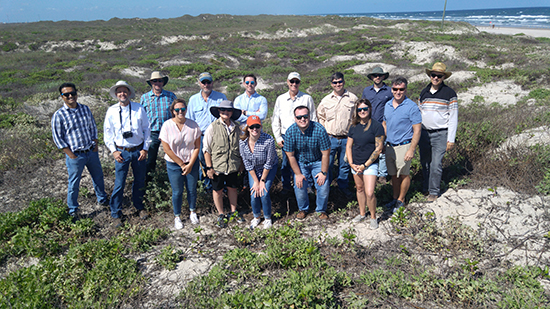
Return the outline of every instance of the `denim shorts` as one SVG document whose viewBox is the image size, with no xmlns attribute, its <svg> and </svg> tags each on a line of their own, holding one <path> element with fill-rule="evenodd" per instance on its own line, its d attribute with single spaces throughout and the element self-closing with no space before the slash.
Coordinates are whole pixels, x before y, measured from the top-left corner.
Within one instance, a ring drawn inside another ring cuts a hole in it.
<svg viewBox="0 0 550 309">
<path fill-rule="evenodd" d="M 378 176 L 378 170 L 379 166 L 378 162 L 370 165 L 361 173 L 358 174 L 360 175 L 369 175 Z M 358 173 L 352 168 L 351 171 L 353 175 L 357 175 Z"/>
</svg>

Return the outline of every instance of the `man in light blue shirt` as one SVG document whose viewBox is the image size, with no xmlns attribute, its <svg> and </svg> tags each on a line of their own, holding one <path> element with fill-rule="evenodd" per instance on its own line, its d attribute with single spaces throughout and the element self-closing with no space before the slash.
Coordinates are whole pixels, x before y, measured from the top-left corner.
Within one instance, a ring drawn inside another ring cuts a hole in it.
<svg viewBox="0 0 550 309">
<path fill-rule="evenodd" d="M 227 100 L 226 96 L 222 93 L 213 90 L 213 79 L 211 74 L 207 72 L 204 72 L 199 75 L 198 81 L 201 88 L 200 92 L 190 97 L 186 116 L 187 118 L 196 122 L 199 126 L 204 137 L 204 133 L 210 124 L 217 119 L 210 113 L 210 107 L 219 105 L 222 101 Z M 205 189 L 211 190 L 212 186 L 209 178 L 204 176 L 205 172 L 200 174 L 200 178 L 204 183 Z M 203 137 L 201 137 L 201 150 L 199 153 L 199 160 L 204 170 L 206 166 L 203 151 L 202 153 L 203 145 Z"/>
<path fill-rule="evenodd" d="M 268 104 L 266 98 L 260 95 L 256 91 L 257 81 L 254 74 L 246 74 L 243 79 L 243 85 L 246 91 L 234 100 L 234 108 L 242 110 L 242 113 L 238 120 L 241 123 L 245 123 L 249 116 L 255 115 L 259 117 L 262 121 L 266 118 L 268 110 Z"/>
</svg>

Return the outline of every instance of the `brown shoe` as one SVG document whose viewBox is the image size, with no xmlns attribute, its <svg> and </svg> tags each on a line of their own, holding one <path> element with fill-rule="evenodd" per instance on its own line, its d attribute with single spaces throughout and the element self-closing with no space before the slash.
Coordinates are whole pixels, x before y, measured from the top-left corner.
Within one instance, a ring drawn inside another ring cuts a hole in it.
<svg viewBox="0 0 550 309">
<path fill-rule="evenodd" d="M 296 216 L 296 219 L 301 220 L 305 219 L 305 218 L 307 215 L 308 214 L 304 211 L 300 211 Z"/>
<path fill-rule="evenodd" d="M 322 220 L 328 220 L 329 218 L 327 214 L 323 212 L 324 213 L 320 213 L 319 215 L 319 219 Z"/>
<path fill-rule="evenodd" d="M 428 195 L 427 200 L 428 203 L 431 203 L 436 201 L 438 197 L 437 195 L 430 195 L 432 194 Z"/>
<path fill-rule="evenodd" d="M 113 218 L 112 225 L 114 228 L 118 228 L 122 226 L 123 224 L 121 218 Z"/>
<path fill-rule="evenodd" d="M 149 218 L 149 215 L 147 211 L 143 209 L 141 211 L 140 209 L 139 216 L 142 220 L 148 219 L 146 218 Z"/>
</svg>

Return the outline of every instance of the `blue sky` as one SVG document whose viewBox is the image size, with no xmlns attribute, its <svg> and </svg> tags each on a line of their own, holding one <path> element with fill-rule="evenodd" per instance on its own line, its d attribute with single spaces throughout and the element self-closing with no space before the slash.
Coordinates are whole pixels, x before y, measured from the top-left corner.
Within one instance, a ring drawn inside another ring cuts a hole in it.
<svg viewBox="0 0 550 309">
<path fill-rule="evenodd" d="M 446 0 L 414 0 L 391 1 L 349 0 L 338 1 L 332 0 L 258 0 L 254 1 L 246 0 L 174 0 L 156 1 L 134 0 L 27 0 L 0 0 L 0 22 L 30 22 L 48 20 L 54 21 L 65 20 L 79 20 L 83 21 L 98 20 L 108 20 L 114 17 L 123 18 L 132 18 L 136 17 L 145 18 L 168 18 L 177 17 L 188 14 L 194 16 L 205 13 L 214 14 L 249 15 L 266 14 L 329 14 L 352 13 L 374 13 L 397 12 L 426 11 L 442 11 Z M 447 10 L 478 9 L 523 7 L 549 7 L 548 0 L 533 0 L 518 4 L 518 0 L 447 0 Z"/>
</svg>

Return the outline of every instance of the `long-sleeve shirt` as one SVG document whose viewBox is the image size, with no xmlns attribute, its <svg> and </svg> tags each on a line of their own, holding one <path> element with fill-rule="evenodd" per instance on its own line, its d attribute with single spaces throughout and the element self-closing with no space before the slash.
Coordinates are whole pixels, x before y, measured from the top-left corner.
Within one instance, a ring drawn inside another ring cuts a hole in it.
<svg viewBox="0 0 550 309">
<path fill-rule="evenodd" d="M 115 146 L 129 148 L 138 146 L 143 143 L 143 149 L 148 151 L 150 143 L 150 127 L 148 118 L 144 109 L 139 103 L 134 102 L 130 102 L 127 106 L 123 106 L 119 103 L 112 105 L 107 111 L 104 124 L 104 141 L 106 145 L 112 153 L 118 150 Z M 132 132 L 132 137 L 126 138 L 123 137 L 123 132 Z"/>
<path fill-rule="evenodd" d="M 210 111 L 210 107 L 214 106 L 218 106 L 223 100 L 227 100 L 226 96 L 222 93 L 214 91 L 212 91 L 206 101 L 202 98 L 202 89 L 200 92 L 190 97 L 189 102 L 187 108 L 186 118 L 190 119 L 194 121 L 198 124 L 200 128 L 202 133 L 204 134 L 209 125 L 217 119 L 212 115 Z"/>
<path fill-rule="evenodd" d="M 275 139 L 278 143 L 284 140 L 282 136 L 291 125 L 295 123 L 294 116 L 294 109 L 298 106 L 307 106 L 309 109 L 310 120 L 317 121 L 316 110 L 312 97 L 309 95 L 299 91 L 294 100 L 290 96 L 289 92 L 284 93 L 277 98 L 273 112 L 272 121 L 272 129 Z"/>
<path fill-rule="evenodd" d="M 346 136 L 351 125 L 356 101 L 358 100 L 357 96 L 349 91 L 345 90 L 341 97 L 337 96 L 334 92 L 324 97 L 317 108 L 317 114 L 318 122 L 325 127 L 326 130 L 329 135 L 338 136 Z"/>
<path fill-rule="evenodd" d="M 79 151 L 88 150 L 94 146 L 97 139 L 97 127 L 93 116 L 88 106 L 77 103 L 77 107 L 73 109 L 64 104 L 63 107 L 56 111 L 52 117 L 51 123 L 53 139 L 56 146 L 60 149 L 69 147 L 72 152 Z"/>
<path fill-rule="evenodd" d="M 140 104 L 142 105 L 146 112 L 151 125 L 151 131 L 160 131 L 163 123 L 167 120 L 172 118 L 172 116 L 169 109 L 173 101 L 177 98 L 175 94 L 169 91 L 163 90 L 159 96 L 155 95 L 152 90 L 141 96 Z"/>
<path fill-rule="evenodd" d="M 242 140 L 239 141 L 240 153 L 242 159 L 246 170 L 250 171 L 254 170 L 257 176 L 261 177 L 263 170 L 271 170 L 278 161 L 274 139 L 268 134 L 262 131 L 261 134 L 254 146 L 254 151 L 252 152 L 249 146 L 248 139 Z"/>
<path fill-rule="evenodd" d="M 256 91 L 250 98 L 246 92 L 237 97 L 234 101 L 234 108 L 239 109 L 246 112 L 247 115 L 242 114 L 237 120 L 241 123 L 245 123 L 249 116 L 255 115 L 259 117 L 262 121 L 266 118 L 268 110 L 268 103 L 265 97 L 261 96 Z"/>
<path fill-rule="evenodd" d="M 419 102 L 419 106 L 422 116 L 422 127 L 427 130 L 448 129 L 447 141 L 453 143 L 455 142 L 458 123 L 458 108 L 457 95 L 455 91 L 443 83 L 439 89 L 434 93 L 430 93 L 431 83 L 421 91 Z"/>
</svg>

